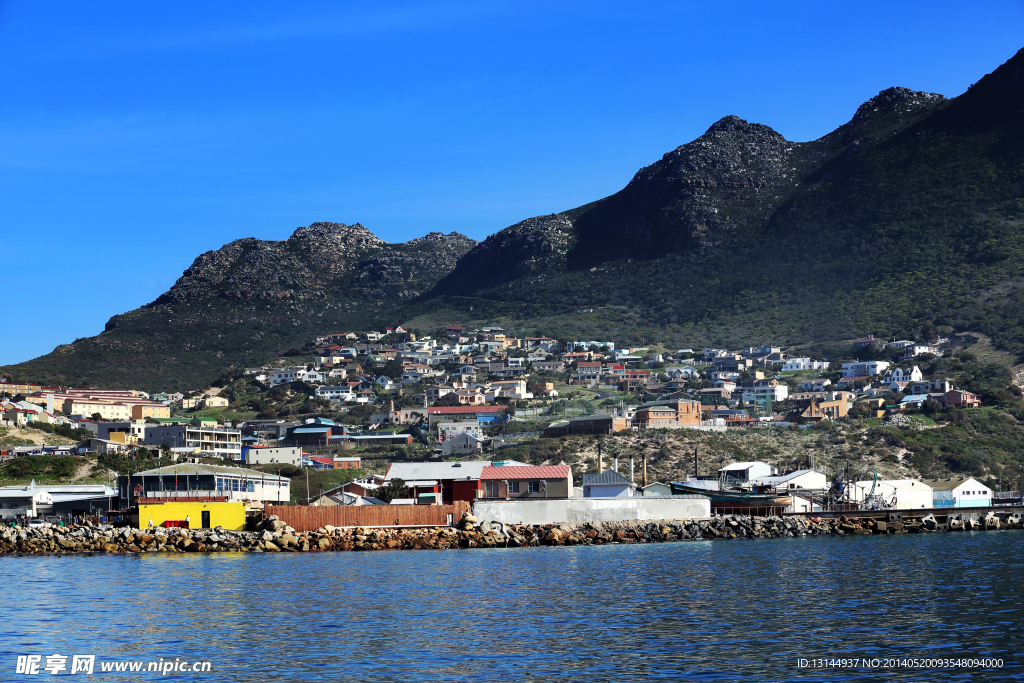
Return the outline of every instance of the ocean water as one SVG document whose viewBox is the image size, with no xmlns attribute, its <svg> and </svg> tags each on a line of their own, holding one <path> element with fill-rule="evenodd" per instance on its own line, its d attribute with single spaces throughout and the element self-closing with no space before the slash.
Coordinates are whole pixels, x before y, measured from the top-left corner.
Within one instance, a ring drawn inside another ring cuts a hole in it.
<svg viewBox="0 0 1024 683">
<path fill-rule="evenodd" d="M 9 556 L 0 558 L 0 681 L 57 680 L 43 669 L 48 655 L 68 656 L 61 680 L 132 681 L 737 681 L 1024 680 L 1024 568 L 1022 531 L 718 541 L 592 547 L 359 553 L 93 556 Z M 886 659 L 1003 659 L 1002 668 L 886 668 Z M 144 671 L 149 662 L 210 662 L 210 671 L 160 674 Z M 69 672 L 74 654 L 96 655 L 93 676 Z M 100 672 L 102 663 L 142 661 L 142 672 Z M 18 656 L 41 655 L 39 674 L 18 674 Z M 813 666 L 815 659 L 852 660 L 829 667 Z"/>
</svg>

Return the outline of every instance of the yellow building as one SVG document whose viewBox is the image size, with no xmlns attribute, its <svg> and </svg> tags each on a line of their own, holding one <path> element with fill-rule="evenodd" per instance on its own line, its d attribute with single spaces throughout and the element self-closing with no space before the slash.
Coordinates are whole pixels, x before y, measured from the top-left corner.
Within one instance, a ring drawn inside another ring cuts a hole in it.
<svg viewBox="0 0 1024 683">
<path fill-rule="evenodd" d="M 65 415 L 77 415 L 90 416 L 98 413 L 104 420 L 121 421 L 128 421 L 132 418 L 131 406 L 124 403 L 101 400 L 72 398 L 64 401 L 62 410 Z"/>
<path fill-rule="evenodd" d="M 135 420 L 143 420 L 147 418 L 170 418 L 170 407 L 156 402 L 146 402 L 132 405 L 132 418 Z"/>
<path fill-rule="evenodd" d="M 133 518 L 133 523 L 137 522 L 136 526 L 143 529 L 148 528 L 151 519 L 154 527 L 166 526 L 167 521 L 183 523 L 188 518 L 190 528 L 212 528 L 221 527 L 227 530 L 241 531 L 245 529 L 245 502 L 227 502 L 208 501 L 204 502 L 167 502 L 139 504 L 137 520 Z"/>
<path fill-rule="evenodd" d="M 226 407 L 229 405 L 229 401 L 225 398 L 218 396 L 208 396 L 203 401 L 203 408 L 220 407 Z"/>
</svg>

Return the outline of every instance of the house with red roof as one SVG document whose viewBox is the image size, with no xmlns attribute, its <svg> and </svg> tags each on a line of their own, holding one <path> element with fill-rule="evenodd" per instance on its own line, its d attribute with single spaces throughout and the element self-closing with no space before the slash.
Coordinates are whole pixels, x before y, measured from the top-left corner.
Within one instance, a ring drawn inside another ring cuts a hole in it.
<svg viewBox="0 0 1024 683">
<path fill-rule="evenodd" d="M 571 468 L 565 465 L 549 466 L 503 465 L 493 465 L 483 468 L 480 477 L 484 499 L 500 500 L 565 499 L 572 497 L 572 479 Z"/>
</svg>

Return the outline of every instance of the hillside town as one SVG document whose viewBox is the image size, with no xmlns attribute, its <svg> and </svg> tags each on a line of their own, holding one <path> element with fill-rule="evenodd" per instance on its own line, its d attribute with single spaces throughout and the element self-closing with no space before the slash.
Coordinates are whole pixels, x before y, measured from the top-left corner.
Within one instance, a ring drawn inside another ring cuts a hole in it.
<svg viewBox="0 0 1024 683">
<path fill-rule="evenodd" d="M 482 449 L 485 428 L 530 416 L 549 418 L 541 436 L 603 434 L 646 429 L 739 429 L 751 427 L 788 427 L 844 418 L 857 408 L 879 419 L 913 414 L 929 406 L 980 408 L 980 396 L 955 386 L 948 378 L 923 376 L 918 361 L 948 354 L 951 350 L 907 340 L 883 341 L 870 336 L 853 342 L 853 350 L 887 360 L 821 360 L 787 354 L 778 346 L 763 345 L 734 350 L 715 348 L 667 350 L 616 346 L 614 341 L 570 341 L 544 337 L 516 337 L 495 326 L 471 330 L 451 324 L 441 334 L 420 336 L 400 326 L 379 331 L 324 334 L 307 343 L 304 363 L 245 368 L 227 381 L 245 380 L 259 391 L 306 392 L 322 415 L 298 423 L 263 413 L 242 421 L 212 418 L 206 411 L 229 408 L 231 401 L 215 386 L 192 394 L 54 387 L 0 381 L 0 426 L 19 427 L 34 422 L 89 430 L 94 436 L 76 446 L 79 450 L 114 449 L 136 445 L 166 446 L 172 455 L 203 454 L 243 460 L 242 447 L 270 441 L 300 446 L 356 446 L 424 440 L 445 455 Z M 330 419 L 360 406 L 370 407 L 361 423 L 341 425 Z M 564 398 L 584 395 L 602 400 L 586 402 L 581 416 L 558 415 L 572 407 Z"/>
<path fill-rule="evenodd" d="M 737 462 L 702 476 L 699 470 L 677 472 L 681 484 L 647 479 L 647 458 L 624 469 L 612 458 L 575 471 L 565 462 L 526 463 L 497 457 L 499 451 L 568 436 L 588 435 L 609 437 L 657 430 L 723 433 L 750 430 L 797 430 L 846 421 L 852 414 L 894 425 L 908 425 L 931 410 L 977 410 L 982 399 L 942 376 L 924 376 L 922 364 L 958 353 L 955 345 L 864 337 L 851 342 L 852 358 L 812 359 L 769 344 L 738 349 L 619 347 L 614 340 L 574 340 L 514 335 L 502 328 L 449 325 L 430 336 L 398 326 L 375 331 L 322 334 L 273 364 L 241 369 L 189 394 L 44 386 L 4 379 L 0 384 L 0 429 L 41 429 L 75 438 L 60 444 L 17 445 L 0 450 L 4 462 L 40 456 L 116 457 L 143 452 L 147 459 L 103 485 L 80 485 L 69 491 L 38 487 L 21 507 L 0 501 L 0 507 L 33 517 L 42 509 L 97 513 L 113 501 L 146 517 L 144 505 L 204 496 L 254 506 L 300 503 L 308 505 L 452 504 L 459 501 L 698 496 L 726 488 L 785 491 L 785 512 L 827 510 L 833 479 L 858 473 L 826 470 L 812 461 L 782 467 L 764 462 Z M 905 509 L 992 501 L 997 492 L 971 476 L 927 483 L 924 478 L 880 480 L 876 471 L 871 482 L 853 477 L 847 502 Z M 308 471 L 348 470 L 339 483 L 294 496 L 290 479 Z M 734 501 L 711 497 L 712 509 L 730 509 Z"/>
</svg>

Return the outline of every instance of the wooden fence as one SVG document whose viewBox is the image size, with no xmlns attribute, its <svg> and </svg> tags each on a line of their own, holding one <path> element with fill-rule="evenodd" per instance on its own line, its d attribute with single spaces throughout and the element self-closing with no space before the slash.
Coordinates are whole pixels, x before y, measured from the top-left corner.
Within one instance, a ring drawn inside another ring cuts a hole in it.
<svg viewBox="0 0 1024 683">
<path fill-rule="evenodd" d="M 470 511 L 470 504 L 465 501 L 457 501 L 452 505 L 377 505 L 355 506 L 284 506 L 266 505 L 266 514 L 276 516 L 297 531 L 312 531 L 328 525 L 338 527 L 377 526 L 403 526 L 407 525 L 442 526 L 457 524 L 465 512 Z"/>
</svg>

